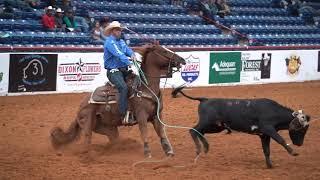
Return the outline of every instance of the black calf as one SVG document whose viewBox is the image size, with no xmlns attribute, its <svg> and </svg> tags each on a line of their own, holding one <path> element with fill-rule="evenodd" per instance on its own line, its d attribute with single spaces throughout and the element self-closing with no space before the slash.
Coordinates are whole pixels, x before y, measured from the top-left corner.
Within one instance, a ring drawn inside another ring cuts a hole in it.
<svg viewBox="0 0 320 180">
<path fill-rule="evenodd" d="M 175 97 L 180 93 L 189 99 L 201 101 L 198 107 L 199 123 L 194 127 L 198 132 L 191 130 L 189 131 L 195 143 L 198 155 L 201 151 L 201 146 L 199 140 L 201 141 L 204 147 L 204 152 L 208 152 L 209 145 L 206 139 L 202 136 L 206 133 L 218 133 L 226 129 L 230 132 L 234 130 L 256 135 L 260 137 L 266 161 L 267 167 L 271 169 L 272 165 L 270 158 L 270 137 L 284 147 L 290 155 L 294 156 L 298 155 L 285 141 L 276 131 L 288 129 L 290 137 L 294 145 L 302 146 L 304 138 L 309 126 L 310 116 L 304 114 L 301 109 L 297 112 L 285 107 L 274 101 L 269 99 L 228 99 L 214 98 L 210 99 L 201 97 L 202 98 L 197 98 L 189 96 L 182 92 L 183 87 L 179 87 L 172 92 L 172 96 Z M 202 135 L 198 133 L 199 131 Z"/>
</svg>

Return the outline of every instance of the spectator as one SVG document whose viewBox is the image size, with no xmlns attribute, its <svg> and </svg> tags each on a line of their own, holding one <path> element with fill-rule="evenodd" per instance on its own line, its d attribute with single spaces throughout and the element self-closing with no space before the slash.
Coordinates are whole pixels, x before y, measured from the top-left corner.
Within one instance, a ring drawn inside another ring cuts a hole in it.
<svg viewBox="0 0 320 180">
<path fill-rule="evenodd" d="M 214 16 L 217 15 L 218 9 L 216 5 L 215 4 L 216 1 L 214 0 L 202 0 L 204 1 L 200 1 L 200 9 L 205 17 L 213 18 L 214 20 Z"/>
<path fill-rule="evenodd" d="M 290 14 L 294 16 L 299 16 L 299 12 L 300 4 L 301 2 L 298 0 L 292 0 L 288 1 L 287 9 Z"/>
<path fill-rule="evenodd" d="M 46 10 L 46 15 L 45 13 L 42 17 L 42 23 L 45 29 L 50 30 L 48 31 L 53 31 L 57 30 L 54 28 L 56 28 L 55 23 L 55 19 L 53 15 L 53 10 L 52 6 L 48 6 L 48 8 Z"/>
<path fill-rule="evenodd" d="M 62 10 L 65 12 L 71 9 L 74 10 L 75 10 L 75 6 L 74 8 L 72 1 L 71 3 L 71 0 L 62 0 Z"/>
<path fill-rule="evenodd" d="M 102 32 L 101 29 L 99 21 L 95 21 L 94 26 L 94 27 L 91 32 L 91 35 L 93 39 L 93 43 L 94 42 L 98 44 L 103 44 L 105 39 L 103 39 L 102 34 L 103 30 Z"/>
<path fill-rule="evenodd" d="M 75 22 L 77 25 L 77 31 L 88 32 L 89 32 L 89 26 L 85 18 L 80 16 L 76 16 L 75 13 L 76 7 L 74 6 L 72 1 L 70 0 L 62 0 L 62 11 L 63 9 L 65 13 L 66 12 L 72 10 L 73 10 L 73 18 Z"/>
<path fill-rule="evenodd" d="M 4 7 L 0 10 L 0 18 L 9 19 L 13 19 L 14 17 L 14 12 L 12 7 L 9 3 L 5 1 L 4 3 Z"/>
<path fill-rule="evenodd" d="M 38 9 L 40 8 L 40 1 L 38 0 L 26 0 L 26 4 L 27 2 L 31 8 Z"/>
<path fill-rule="evenodd" d="M 89 26 L 85 18 L 80 16 L 74 16 L 74 19 L 77 24 L 78 24 L 79 28 L 79 30 L 81 30 L 83 32 L 89 32 Z"/>
<path fill-rule="evenodd" d="M 221 17 L 223 18 L 224 16 L 229 15 L 230 15 L 231 11 L 230 13 L 230 8 L 227 4 L 225 0 L 217 0 L 216 3 L 217 9 L 218 7 L 218 12 L 217 14 Z"/>
<path fill-rule="evenodd" d="M 102 32 L 101 35 L 101 36 L 104 41 L 107 37 L 104 32 L 104 29 L 109 25 L 110 19 L 109 17 L 105 17 L 103 18 L 99 21 L 100 25 L 100 31 Z"/>
<path fill-rule="evenodd" d="M 21 10 L 27 11 L 29 12 L 35 10 L 29 5 L 30 4 L 26 2 L 28 1 L 20 0 L 5 0 L 4 2 L 8 3 L 10 6 Z"/>
<path fill-rule="evenodd" d="M 57 6 L 57 0 L 41 0 L 43 1 L 49 6 L 51 6 L 55 8 L 59 8 Z"/>
<path fill-rule="evenodd" d="M 66 29 L 66 25 L 63 20 L 63 10 L 62 12 L 61 8 L 59 8 L 56 10 L 55 17 L 55 22 L 57 31 L 63 32 L 67 31 L 64 29 Z"/>
<path fill-rule="evenodd" d="M 66 31 L 68 32 L 79 31 L 77 32 L 81 31 L 79 27 L 78 26 L 78 25 L 74 19 L 73 9 L 72 11 L 72 9 L 68 9 L 67 12 L 66 10 L 63 18 L 63 22 L 66 24 Z"/>
</svg>

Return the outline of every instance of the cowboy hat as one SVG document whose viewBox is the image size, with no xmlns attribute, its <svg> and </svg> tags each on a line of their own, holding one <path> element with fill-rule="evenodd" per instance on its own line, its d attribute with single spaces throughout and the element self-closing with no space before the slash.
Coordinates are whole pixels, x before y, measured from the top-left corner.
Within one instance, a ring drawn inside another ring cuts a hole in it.
<svg viewBox="0 0 320 180">
<path fill-rule="evenodd" d="M 113 28 L 118 28 L 122 30 L 124 28 L 120 26 L 122 25 L 117 21 L 112 21 L 105 29 L 105 34 L 110 34 L 111 30 L 115 29 Z"/>
<path fill-rule="evenodd" d="M 63 13 L 62 9 L 60 8 L 59 8 L 55 11 L 58 13 Z"/>
</svg>

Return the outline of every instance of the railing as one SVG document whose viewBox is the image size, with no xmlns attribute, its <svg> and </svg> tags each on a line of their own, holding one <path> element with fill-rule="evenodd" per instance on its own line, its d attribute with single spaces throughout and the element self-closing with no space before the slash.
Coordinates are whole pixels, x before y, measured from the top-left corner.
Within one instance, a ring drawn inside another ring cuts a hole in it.
<svg viewBox="0 0 320 180">
<path fill-rule="evenodd" d="M 174 51 L 233 51 L 256 50 L 299 50 L 316 49 L 320 49 L 320 45 L 302 45 L 300 46 L 208 46 L 200 47 L 202 46 L 188 47 L 184 46 L 168 47 L 170 49 Z M 24 46 L 0 46 L 0 53 L 9 52 L 103 52 L 103 47 L 101 46 L 92 46 L 88 47 L 82 46 L 81 47 L 75 46 L 68 46 L 60 47 L 50 46 L 52 47 L 44 46 L 34 46 L 30 47 Z M 138 47 L 131 47 L 134 49 L 140 48 Z"/>
</svg>

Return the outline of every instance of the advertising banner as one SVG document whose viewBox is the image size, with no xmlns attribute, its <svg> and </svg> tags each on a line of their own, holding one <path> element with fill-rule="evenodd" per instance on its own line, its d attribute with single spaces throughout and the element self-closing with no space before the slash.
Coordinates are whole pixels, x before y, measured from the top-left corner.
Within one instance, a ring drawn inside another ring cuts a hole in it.
<svg viewBox="0 0 320 180">
<path fill-rule="evenodd" d="M 167 79 L 163 78 L 161 80 L 160 86 L 163 87 L 176 87 L 183 84 L 188 83 L 190 87 L 191 86 L 206 86 L 208 85 L 208 81 L 209 73 L 208 75 L 209 57 L 209 52 L 201 51 L 192 51 L 188 52 L 177 52 L 178 55 L 182 57 L 186 60 L 186 64 L 181 67 L 180 72 L 178 72 L 174 73 L 172 77 Z"/>
<path fill-rule="evenodd" d="M 240 82 L 241 61 L 241 52 L 217 52 L 219 53 L 212 52 L 210 55 L 209 76 L 209 84 L 218 83 L 229 83 Z"/>
<path fill-rule="evenodd" d="M 9 75 L 9 54 L 0 54 L 0 96 L 6 95 L 8 92 Z"/>
<path fill-rule="evenodd" d="M 106 72 L 104 68 L 103 61 L 103 53 L 63 53 L 58 55 L 57 79 L 57 90 L 61 92 L 86 91 L 93 91 L 97 87 L 103 85 L 107 81 Z"/>
<path fill-rule="evenodd" d="M 271 52 L 253 51 L 248 51 L 246 52 L 242 52 L 241 59 L 242 63 L 241 70 L 240 79 L 241 83 L 252 83 L 265 81 L 270 78 L 271 68 L 272 57 L 272 53 Z"/>
<path fill-rule="evenodd" d="M 56 91 L 56 80 L 57 58 L 57 54 L 10 54 L 10 62 L 9 85 L 9 93 L 24 92 L 49 91 Z"/>
<path fill-rule="evenodd" d="M 315 80 L 320 78 L 317 72 L 317 67 L 318 51 L 312 50 L 290 50 L 286 51 L 272 51 L 272 59 L 271 77 L 273 82 L 291 82 L 298 81 Z"/>
</svg>

